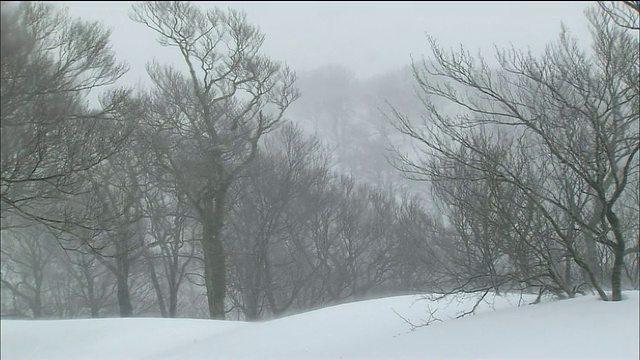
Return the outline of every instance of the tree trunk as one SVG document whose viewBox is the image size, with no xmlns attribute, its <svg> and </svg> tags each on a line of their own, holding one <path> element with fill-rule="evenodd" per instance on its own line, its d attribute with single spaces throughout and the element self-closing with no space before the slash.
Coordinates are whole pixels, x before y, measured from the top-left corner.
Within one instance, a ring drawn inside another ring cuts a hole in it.
<svg viewBox="0 0 640 360">
<path fill-rule="evenodd" d="M 224 223 L 226 191 L 226 188 L 216 191 L 215 198 L 205 199 L 205 209 L 213 209 L 213 212 L 207 211 L 202 218 L 203 222 L 203 231 L 202 244 L 204 253 L 205 277 L 205 282 L 210 318 L 222 320 L 225 318 L 224 306 L 224 302 L 226 294 L 226 258 L 222 241 L 222 231 Z"/>
<path fill-rule="evenodd" d="M 95 298 L 95 287 L 93 274 L 91 274 L 88 265 L 83 270 L 84 277 L 87 282 L 87 296 L 89 304 L 88 303 L 90 310 L 92 318 L 99 318 L 99 307 Z"/>
<path fill-rule="evenodd" d="M 611 207 L 610 204 L 607 209 L 606 216 L 609 223 L 610 224 L 614 234 L 616 245 L 613 249 L 614 255 L 614 264 L 612 270 L 611 280 L 612 294 L 612 301 L 622 301 L 622 289 L 621 282 L 622 272 L 624 265 L 625 247 L 625 243 L 623 235 L 620 229 L 619 219 Z"/>
<path fill-rule="evenodd" d="M 99 306 L 95 303 L 91 303 L 90 305 L 91 317 L 94 318 L 99 318 Z"/>
<path fill-rule="evenodd" d="M 171 319 L 176 317 L 177 309 L 177 289 L 174 290 L 172 287 L 170 294 L 169 295 L 169 311 L 168 315 Z"/>
<path fill-rule="evenodd" d="M 259 319 L 258 302 L 260 287 L 259 283 L 260 279 L 258 268 L 259 256 L 254 256 L 252 262 L 247 260 L 246 263 L 245 276 L 242 281 L 243 283 L 242 290 L 243 306 L 242 310 L 246 321 L 255 321 Z"/>
<path fill-rule="evenodd" d="M 144 255 L 148 268 L 152 284 L 156 293 L 157 298 L 160 311 L 162 317 L 168 317 L 167 309 L 166 308 L 164 298 L 162 292 L 153 263 L 149 256 L 145 253 Z"/>
<path fill-rule="evenodd" d="M 34 298 L 32 304 L 33 318 L 42 318 L 42 286 L 44 279 L 44 273 L 45 269 L 41 262 L 40 262 L 33 267 L 34 283 Z"/>
<path fill-rule="evenodd" d="M 292 296 L 291 301 L 287 304 L 280 304 L 279 306 L 275 297 L 273 286 L 273 280 L 269 258 L 265 256 L 263 260 L 264 278 L 265 283 L 264 288 L 265 296 L 270 309 L 272 313 L 275 317 L 278 317 L 285 312 L 292 302 L 292 301 L 295 296 Z"/>
<path fill-rule="evenodd" d="M 119 274 L 117 276 L 117 298 L 121 317 L 130 317 L 133 315 L 133 311 L 129 292 L 127 275 Z"/>
<path fill-rule="evenodd" d="M 209 311 L 211 319 L 224 319 L 224 303 L 226 284 L 226 270 L 224 265 L 225 257 L 223 253 L 224 249 L 220 237 L 220 229 L 216 229 L 216 221 L 212 219 L 212 221 L 203 224 L 203 243 L 205 270 L 205 281 L 208 304 Z"/>
<path fill-rule="evenodd" d="M 596 241 L 595 241 L 591 232 L 585 230 L 584 234 L 585 242 L 585 259 L 587 264 L 597 280 L 604 280 L 603 271 L 601 265 L 601 260 L 598 254 Z"/>
<path fill-rule="evenodd" d="M 621 280 L 622 272 L 624 265 L 624 243 L 622 246 L 618 244 L 614 250 L 614 264 L 612 270 L 611 280 L 612 292 L 612 301 L 622 301 L 621 286 Z"/>
<path fill-rule="evenodd" d="M 639 290 L 640 290 L 640 256 L 639 258 L 636 254 L 636 257 L 634 261 L 635 263 L 635 269 L 633 277 L 634 281 L 633 280 L 634 285 L 634 289 Z"/>
<path fill-rule="evenodd" d="M 169 266 L 169 274 L 167 274 L 168 279 L 169 293 L 169 318 L 175 318 L 177 313 L 178 294 L 180 283 L 179 276 L 180 278 L 179 271 L 181 275 L 184 269 L 180 270 L 179 259 L 178 252 L 179 254 L 179 247 L 174 244 L 172 252 L 172 260 Z M 176 239 L 179 239 L 180 234 L 176 234 Z"/>
<path fill-rule="evenodd" d="M 41 292 L 37 289 L 34 296 L 33 309 L 32 307 L 33 314 L 33 318 L 37 319 L 42 317 L 42 299 Z"/>
<path fill-rule="evenodd" d="M 226 294 L 226 258 L 223 245 L 221 238 L 221 227 L 216 233 L 216 238 L 212 245 L 214 252 L 213 267 L 214 271 L 213 275 L 214 283 L 214 292 L 213 305 L 218 319 L 225 319 L 224 302 Z"/>
<path fill-rule="evenodd" d="M 255 321 L 259 320 L 258 311 L 258 307 L 257 302 L 253 297 L 253 295 L 250 295 L 245 298 L 245 304 L 243 314 L 244 312 L 245 320 L 248 321 Z"/>
<path fill-rule="evenodd" d="M 577 287 L 574 287 L 573 283 L 571 267 L 572 263 L 570 257 L 566 256 L 565 257 L 565 272 L 564 276 L 565 278 L 564 280 L 570 290 L 569 297 L 571 298 L 575 297 Z"/>
</svg>

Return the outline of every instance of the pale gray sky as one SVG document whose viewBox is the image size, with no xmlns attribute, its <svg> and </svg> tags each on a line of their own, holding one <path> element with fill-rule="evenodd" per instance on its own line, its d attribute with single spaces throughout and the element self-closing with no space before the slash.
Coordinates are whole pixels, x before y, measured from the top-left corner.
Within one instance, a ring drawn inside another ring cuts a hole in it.
<svg viewBox="0 0 640 360">
<path fill-rule="evenodd" d="M 506 47 L 511 42 L 518 47 L 531 46 L 534 51 L 540 51 L 545 44 L 557 37 L 562 22 L 587 45 L 589 39 L 586 20 L 583 11 L 591 2 L 335 2 L 196 2 L 203 8 L 215 6 L 230 7 L 246 11 L 249 22 L 259 26 L 266 35 L 264 52 L 277 60 L 285 61 L 296 70 L 311 70 L 326 64 L 342 64 L 354 71 L 357 76 L 362 77 L 381 73 L 410 63 L 410 55 L 419 56 L 427 54 L 426 32 L 434 36 L 445 47 L 456 47 L 461 43 L 471 50 L 481 49 L 488 57 L 493 55 L 493 44 Z M 102 22 L 113 30 L 112 43 L 119 57 L 131 64 L 131 71 L 125 80 L 132 83 L 147 76 L 143 65 L 155 56 L 167 61 L 178 61 L 174 49 L 164 49 L 156 44 L 154 32 L 128 19 L 128 15 L 132 2 L 65 1 L 72 15 Z"/>
</svg>

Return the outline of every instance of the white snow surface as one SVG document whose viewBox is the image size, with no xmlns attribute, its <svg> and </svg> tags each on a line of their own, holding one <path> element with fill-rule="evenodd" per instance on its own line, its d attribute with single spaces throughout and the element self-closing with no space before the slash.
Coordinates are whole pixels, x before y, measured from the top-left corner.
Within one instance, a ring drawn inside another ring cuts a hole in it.
<svg viewBox="0 0 640 360">
<path fill-rule="evenodd" d="M 275 320 L 255 323 L 188 319 L 126 318 L 67 320 L 1 320 L 1 360 L 35 359 L 222 359 L 226 360 L 249 359 L 315 360 L 326 359 L 426 359 L 640 359 L 639 310 L 638 291 L 626 291 L 622 302 L 605 302 L 592 295 L 557 301 L 548 300 L 536 305 L 528 305 L 536 296 L 507 295 L 503 296 L 488 295 L 473 315 L 455 319 L 457 315 L 472 308 L 476 298 L 449 297 L 439 301 L 419 300 L 420 296 L 399 296 L 344 304 Z M 430 318 L 430 312 L 440 320 L 413 330 L 399 315 L 416 324 Z"/>
</svg>

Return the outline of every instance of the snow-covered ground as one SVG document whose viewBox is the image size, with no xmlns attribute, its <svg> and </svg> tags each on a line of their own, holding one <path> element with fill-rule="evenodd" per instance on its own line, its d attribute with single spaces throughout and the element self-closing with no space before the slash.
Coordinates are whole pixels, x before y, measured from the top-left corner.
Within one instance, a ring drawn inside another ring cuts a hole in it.
<svg viewBox="0 0 640 360">
<path fill-rule="evenodd" d="M 592 296 L 560 301 L 551 301 L 536 305 L 526 305 L 535 297 L 511 295 L 504 297 L 488 296 L 475 315 L 454 319 L 462 311 L 471 309 L 474 299 L 446 299 L 436 302 L 425 300 L 416 301 L 417 296 L 402 296 L 350 303 L 266 322 L 253 323 L 200 320 L 144 318 L 81 320 L 1 320 L 1 360 L 28 359 L 225 359 L 273 359 L 294 360 L 317 359 L 601 359 L 639 359 L 639 292 L 625 292 L 626 300 L 621 302 L 603 302 Z M 428 308 L 440 320 L 411 331 L 410 327 L 399 315 L 415 323 L 429 318 Z"/>
</svg>

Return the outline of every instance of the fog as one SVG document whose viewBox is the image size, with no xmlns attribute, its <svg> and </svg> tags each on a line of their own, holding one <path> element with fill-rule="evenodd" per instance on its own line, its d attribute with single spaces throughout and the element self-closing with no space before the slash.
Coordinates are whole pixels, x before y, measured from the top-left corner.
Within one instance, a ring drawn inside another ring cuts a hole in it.
<svg viewBox="0 0 640 360">
<path fill-rule="evenodd" d="M 25 2 L 2 2 L 2 149 L 0 170 L 2 315 L 26 318 L 183 317 L 255 321 L 268 320 L 348 302 L 402 294 L 478 294 L 470 315 L 489 293 L 526 295 L 538 304 L 545 295 L 557 300 L 593 294 L 605 301 L 624 301 L 623 291 L 640 288 L 639 232 L 640 54 L 637 2 L 482 2 L 321 2 L 64 2 L 73 19 L 57 3 Z M 243 11 L 244 18 L 219 6 Z"/>
<path fill-rule="evenodd" d="M 534 52 L 540 52 L 548 42 L 556 38 L 562 23 L 588 45 L 587 21 L 582 13 L 590 2 L 404 2 L 330 2 L 223 2 L 224 6 L 245 11 L 249 23 L 258 25 L 266 36 L 263 52 L 277 60 L 286 62 L 296 71 L 312 70 L 327 64 L 342 65 L 353 71 L 357 77 L 362 78 L 386 72 L 410 63 L 411 55 L 419 57 L 427 53 L 426 33 L 432 35 L 445 47 L 456 47 L 461 43 L 470 50 L 479 49 L 491 59 L 493 46 L 506 47 L 511 43 L 517 48 L 531 47 Z M 112 44 L 119 57 L 131 64 L 131 70 L 124 80 L 132 82 L 145 78 L 144 65 L 154 56 L 166 60 L 175 58 L 175 52 L 160 48 L 152 31 L 130 20 L 128 16 L 132 2 L 77 1 L 65 2 L 73 15 L 102 22 L 108 27 L 113 29 Z M 202 1 L 197 4 L 204 9 L 222 3 Z"/>
</svg>

